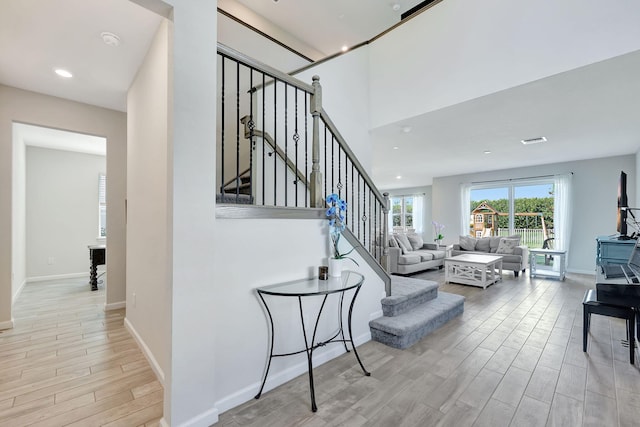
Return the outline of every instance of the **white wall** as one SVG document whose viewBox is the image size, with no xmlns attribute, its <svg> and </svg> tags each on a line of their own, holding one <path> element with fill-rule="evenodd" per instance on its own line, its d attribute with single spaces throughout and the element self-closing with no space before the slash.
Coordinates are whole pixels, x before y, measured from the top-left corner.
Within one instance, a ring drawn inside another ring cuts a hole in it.
<svg viewBox="0 0 640 427">
<path fill-rule="evenodd" d="M 268 320 L 254 289 L 261 286 L 315 276 L 319 265 L 327 265 L 327 258 L 330 254 L 327 220 L 241 220 L 219 219 L 216 236 L 215 273 L 214 287 L 217 298 L 211 309 L 220 327 L 216 329 L 215 339 L 218 350 L 215 357 L 216 379 L 215 384 L 216 406 L 221 412 L 253 398 L 259 389 L 268 353 Z M 384 283 L 368 266 L 361 257 L 355 254 L 359 267 L 347 261 L 346 268 L 365 274 L 365 281 L 354 308 L 353 335 L 358 345 L 370 339 L 369 320 L 382 315 L 380 301 L 384 296 Z M 276 320 L 276 352 L 296 351 L 304 348 L 296 298 L 286 299 L 270 298 L 268 302 Z M 307 371 L 306 356 L 299 356 L 274 359 L 268 378 L 267 390 Z M 335 330 L 335 300 L 329 300 L 318 334 L 323 339 L 327 339 L 329 331 Z M 342 344 L 331 344 L 314 352 L 314 362 L 316 366 L 344 352 Z M 320 299 L 311 298 L 305 301 L 306 322 L 314 321 Z M 373 362 L 363 357 L 365 368 Z"/>
<path fill-rule="evenodd" d="M 298 79 L 311 84 L 313 75 L 319 75 L 322 88 L 322 100 L 323 108 L 328 114 L 367 173 L 371 176 L 372 156 L 369 133 L 370 126 L 369 69 L 369 48 L 365 46 L 327 61 L 295 75 Z"/>
<path fill-rule="evenodd" d="M 11 305 L 12 295 L 21 283 L 16 280 L 12 283 L 12 274 L 15 278 L 26 277 L 24 245 L 20 240 L 22 235 L 18 224 L 15 236 L 12 230 L 12 219 L 20 220 L 20 203 L 13 205 L 12 186 L 13 177 L 24 176 L 24 171 L 17 170 L 13 164 L 13 122 L 26 123 L 103 137 L 107 138 L 107 174 L 110 180 L 107 201 L 109 207 L 108 224 L 109 235 L 108 244 L 109 262 L 107 266 L 108 282 L 106 292 L 106 303 L 111 304 L 124 301 L 125 290 L 124 267 L 126 249 L 124 239 L 125 222 L 124 217 L 125 189 L 122 184 L 126 178 L 124 153 L 126 152 L 126 117 L 124 113 L 88 105 L 0 85 L 0 328 L 11 327 Z"/>
<path fill-rule="evenodd" d="M 27 273 L 26 266 L 26 149 L 19 126 L 12 124 L 12 146 L 13 152 L 12 195 L 11 204 L 12 210 L 12 226 L 11 231 L 12 245 L 11 250 L 12 254 L 11 263 L 11 300 L 13 305 L 18 297 L 26 282 Z"/>
<path fill-rule="evenodd" d="M 127 101 L 127 134 L 129 142 L 127 149 L 127 249 L 126 276 L 128 284 L 126 298 L 127 305 L 126 322 L 143 346 L 161 380 L 164 381 L 165 372 L 169 370 L 171 334 L 170 232 L 169 185 L 169 108 L 168 104 L 169 88 L 169 26 L 167 21 L 162 22 L 128 92 Z"/>
<path fill-rule="evenodd" d="M 613 157 L 542 165 L 531 167 L 501 170 L 491 172 L 434 178 L 433 187 L 433 218 L 440 218 L 449 231 L 447 236 L 452 238 L 461 234 L 460 186 L 462 183 L 512 179 L 573 172 L 572 208 L 573 212 L 570 251 L 567 262 L 567 268 L 573 272 L 594 273 L 596 252 L 595 237 L 601 235 L 611 235 L 616 233 L 617 198 L 618 181 L 621 169 L 628 174 L 628 193 L 630 206 L 636 206 L 636 162 L 635 155 Z"/>
<path fill-rule="evenodd" d="M 87 245 L 97 244 L 98 232 L 98 184 L 99 174 L 106 174 L 106 160 L 105 156 L 27 146 L 26 151 L 26 276 L 31 280 L 78 274 L 89 275 L 88 261 L 89 257 Z"/>
<path fill-rule="evenodd" d="M 370 69 L 371 88 L 372 128 L 391 123 L 606 59 L 640 49 L 640 10 L 634 2 L 626 0 L 612 0 L 605 2 L 586 2 L 578 0 L 521 2 L 508 0 L 448 0 L 440 3 L 374 42 L 370 47 L 371 64 Z"/>
<path fill-rule="evenodd" d="M 215 246 L 217 240 L 215 214 L 215 154 L 216 114 L 216 3 L 205 0 L 170 0 L 173 9 L 173 24 L 170 28 L 169 44 L 170 62 L 169 124 L 169 164 L 173 166 L 169 173 L 169 204 L 171 212 L 168 229 L 173 231 L 170 242 L 173 256 L 169 259 L 172 284 L 171 329 L 171 368 L 166 377 L 164 419 L 172 425 L 188 425 L 207 426 L 217 421 L 217 411 L 213 404 L 217 399 L 214 388 L 219 373 L 214 371 L 214 362 L 218 353 L 226 350 L 215 343 L 217 330 L 226 326 L 228 319 L 219 319 L 212 308 L 216 300 L 224 297 L 218 287 L 234 286 L 228 283 L 217 283 L 214 272 Z"/>
</svg>

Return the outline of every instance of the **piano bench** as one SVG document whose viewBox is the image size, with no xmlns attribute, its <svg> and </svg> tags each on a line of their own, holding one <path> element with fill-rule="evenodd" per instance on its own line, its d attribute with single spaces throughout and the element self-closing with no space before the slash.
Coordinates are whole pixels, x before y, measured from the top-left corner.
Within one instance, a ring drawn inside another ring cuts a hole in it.
<svg viewBox="0 0 640 427">
<path fill-rule="evenodd" d="M 624 319 L 626 320 L 627 328 L 627 338 L 629 345 L 630 359 L 630 363 L 634 365 L 635 337 L 635 312 L 633 308 L 623 306 L 619 306 L 597 301 L 597 294 L 595 289 L 586 291 L 583 303 L 583 352 L 587 352 L 587 343 L 590 324 L 590 320 L 591 314 L 596 314 Z"/>
</svg>

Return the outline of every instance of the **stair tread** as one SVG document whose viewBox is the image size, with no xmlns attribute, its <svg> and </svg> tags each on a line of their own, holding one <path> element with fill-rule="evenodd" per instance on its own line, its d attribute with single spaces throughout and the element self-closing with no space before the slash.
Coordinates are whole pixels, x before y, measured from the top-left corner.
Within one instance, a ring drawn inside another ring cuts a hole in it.
<svg viewBox="0 0 640 427">
<path fill-rule="evenodd" d="M 388 305 L 398 304 L 423 294 L 428 293 L 438 288 L 437 282 L 433 281 L 396 276 L 392 276 L 391 291 L 391 296 L 383 298 L 382 303 Z"/>
<path fill-rule="evenodd" d="M 463 296 L 443 292 L 439 292 L 438 297 L 419 305 L 404 313 L 391 317 L 384 316 L 370 321 L 370 327 L 375 328 L 394 335 L 401 335 L 422 327 L 434 319 L 440 316 L 446 315 L 449 310 L 463 304 L 465 299 Z"/>
</svg>

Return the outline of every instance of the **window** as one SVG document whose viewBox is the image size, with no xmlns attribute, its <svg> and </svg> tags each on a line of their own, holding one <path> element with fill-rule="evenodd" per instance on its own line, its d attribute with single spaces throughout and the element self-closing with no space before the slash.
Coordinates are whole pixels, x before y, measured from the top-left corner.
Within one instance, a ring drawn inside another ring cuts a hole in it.
<svg viewBox="0 0 640 427">
<path fill-rule="evenodd" d="M 106 237 L 106 175 L 100 173 L 99 177 L 98 198 L 98 235 L 101 239 Z"/>
<path fill-rule="evenodd" d="M 532 248 L 541 248 L 545 239 L 553 237 L 556 231 L 554 227 L 555 206 L 554 185 L 554 177 L 511 181 L 469 186 L 469 203 L 465 208 L 465 216 L 474 220 L 468 224 L 468 234 L 472 236 L 506 236 L 514 234 L 520 234 L 522 240 L 522 244 Z"/>
<path fill-rule="evenodd" d="M 422 208 L 424 201 L 423 196 L 419 195 L 410 195 L 408 196 L 399 196 L 391 198 L 391 214 L 389 218 L 390 223 L 388 228 L 392 231 L 407 231 L 411 230 L 421 234 L 423 221 L 422 214 Z"/>
</svg>

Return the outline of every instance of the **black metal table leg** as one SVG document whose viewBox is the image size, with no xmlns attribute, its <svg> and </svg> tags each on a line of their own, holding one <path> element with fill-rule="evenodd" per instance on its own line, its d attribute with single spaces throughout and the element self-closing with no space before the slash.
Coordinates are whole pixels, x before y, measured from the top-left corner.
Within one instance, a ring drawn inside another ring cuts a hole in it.
<svg viewBox="0 0 640 427">
<path fill-rule="evenodd" d="M 271 335 L 269 353 L 269 357 L 261 386 L 258 392 L 254 399 L 259 399 L 264 388 L 266 382 L 270 367 L 271 362 L 273 357 L 274 335 L 274 328 L 273 319 L 270 311 L 262 295 L 263 294 L 258 293 L 258 297 L 259 296 L 267 312 L 270 324 L 270 331 Z"/>
<path fill-rule="evenodd" d="M 307 359 L 311 406 L 313 412 L 317 411 L 313 370 L 313 353 L 315 349 L 331 343 L 342 342 L 346 351 L 350 352 L 347 341 L 351 343 L 357 360 L 366 376 L 371 375 L 365 368 L 357 352 L 352 336 L 352 316 L 354 304 L 363 280 L 363 276 L 354 272 L 347 272 L 346 277 L 343 272 L 343 282 L 338 282 L 339 287 L 333 282 L 320 282 L 315 279 L 306 279 L 269 286 L 257 289 L 258 296 L 265 308 L 269 322 L 269 328 L 271 335 L 269 343 L 269 355 L 261 385 L 255 399 L 260 398 L 266 384 L 273 357 L 282 357 L 306 353 Z M 271 312 L 263 295 L 293 297 L 297 298 L 302 331 L 305 344 L 303 349 L 287 353 L 274 353 L 275 331 L 274 320 Z M 337 331 L 330 337 L 322 341 L 316 341 L 319 323 L 329 295 L 340 293 L 338 326 Z M 309 337 L 305 324 L 304 308 L 302 297 L 323 296 L 322 303 L 318 311 L 313 328 L 313 334 Z M 355 290 L 354 294 L 350 303 L 348 313 L 348 337 L 345 336 L 344 325 L 344 293 L 349 290 Z"/>
<path fill-rule="evenodd" d="M 358 287 L 355 292 L 349 307 L 348 320 L 349 338 L 349 342 L 350 340 L 355 355 L 363 371 L 366 376 L 370 376 L 371 374 L 365 368 L 359 356 L 355 345 L 353 341 L 352 334 L 352 313 L 355 301 L 358 294 L 360 290 L 360 287 Z"/>
</svg>

